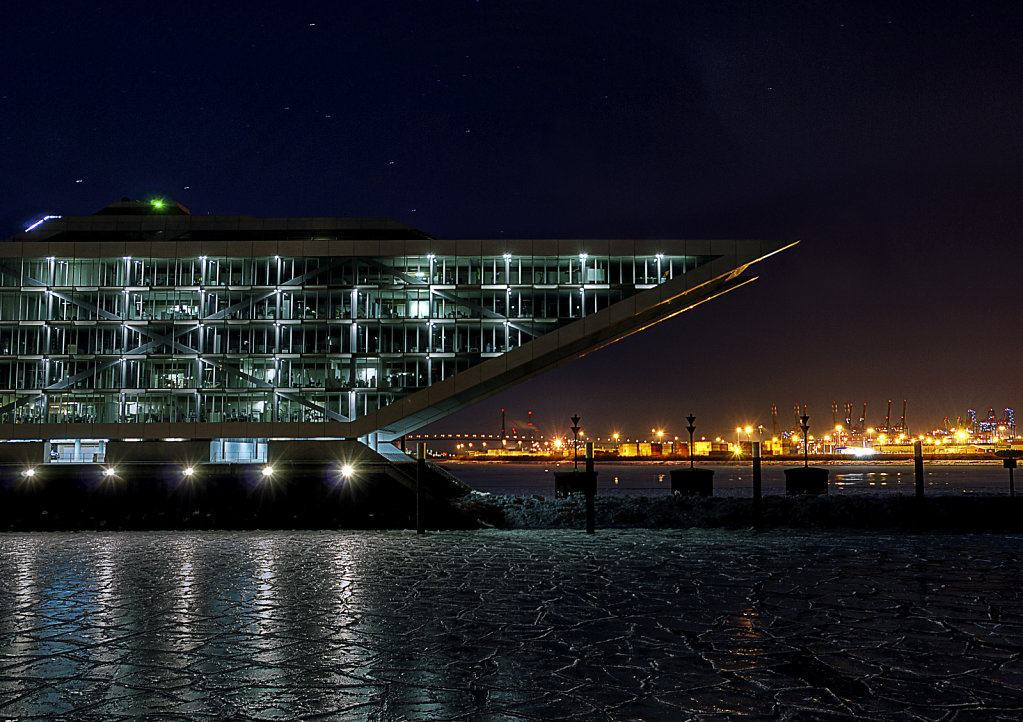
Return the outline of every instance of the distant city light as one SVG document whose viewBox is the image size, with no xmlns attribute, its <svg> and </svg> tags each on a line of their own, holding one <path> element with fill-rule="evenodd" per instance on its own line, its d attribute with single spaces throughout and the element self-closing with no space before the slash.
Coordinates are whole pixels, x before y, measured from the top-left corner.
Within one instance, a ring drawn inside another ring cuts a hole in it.
<svg viewBox="0 0 1023 722">
<path fill-rule="evenodd" d="M 269 477 L 273 475 L 274 471 L 274 467 L 268 465 L 262 468 L 262 475 L 265 477 Z"/>
<path fill-rule="evenodd" d="M 341 468 L 341 474 L 345 479 L 349 479 L 354 475 L 355 471 L 354 467 L 350 464 L 344 464 Z"/>
</svg>

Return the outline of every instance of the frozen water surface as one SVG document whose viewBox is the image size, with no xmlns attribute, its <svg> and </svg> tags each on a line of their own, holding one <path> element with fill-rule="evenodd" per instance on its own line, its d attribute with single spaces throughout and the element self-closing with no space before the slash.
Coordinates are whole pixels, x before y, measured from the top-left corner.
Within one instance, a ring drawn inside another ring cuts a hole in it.
<svg viewBox="0 0 1023 722">
<path fill-rule="evenodd" d="M 501 531 L 416 534 L 405 532 L 10 534 L 0 536 L 0 719 L 240 719 L 441 720 L 770 719 L 992 720 L 1023 717 L 1023 605 L 1019 590 L 1023 537 L 1015 535 L 895 535 L 838 533 L 606 530 L 592 536 L 573 531 Z"/>
</svg>

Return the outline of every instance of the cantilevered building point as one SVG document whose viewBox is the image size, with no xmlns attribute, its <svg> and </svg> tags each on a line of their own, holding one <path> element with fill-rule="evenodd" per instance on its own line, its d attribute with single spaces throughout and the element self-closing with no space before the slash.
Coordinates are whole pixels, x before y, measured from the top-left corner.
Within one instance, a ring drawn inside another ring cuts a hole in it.
<svg viewBox="0 0 1023 722">
<path fill-rule="evenodd" d="M 101 461 L 110 444 L 131 440 L 188 440 L 210 445 L 210 461 L 265 459 L 268 441 L 358 439 L 376 449 L 490 395 L 748 283 L 747 267 L 795 243 L 770 241 L 616 240 L 441 240 L 389 219 L 192 216 L 179 204 L 121 201 L 88 216 L 52 216 L 0 244 L 0 441 L 37 441 L 47 461 Z M 24 452 L 27 446 L 0 443 L 0 460 L 16 445 Z"/>
</svg>

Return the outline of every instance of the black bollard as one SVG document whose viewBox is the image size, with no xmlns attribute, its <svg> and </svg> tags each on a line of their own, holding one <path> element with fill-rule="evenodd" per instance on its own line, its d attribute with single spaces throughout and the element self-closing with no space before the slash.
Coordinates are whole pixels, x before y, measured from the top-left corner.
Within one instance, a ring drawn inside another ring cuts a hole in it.
<svg viewBox="0 0 1023 722">
<path fill-rule="evenodd" d="M 596 476 L 594 466 L 593 442 L 586 442 L 586 459 L 585 463 L 586 479 L 585 497 L 586 511 L 586 534 L 593 534 L 595 531 L 595 508 Z"/>
<path fill-rule="evenodd" d="M 924 498 L 924 479 L 922 449 L 922 442 L 917 439 L 914 443 L 915 486 L 916 499 L 921 500 Z"/>
<path fill-rule="evenodd" d="M 422 490 L 421 477 L 425 475 L 424 472 L 426 452 L 426 445 L 424 441 L 417 444 L 416 465 L 416 532 L 421 535 L 425 533 L 425 527 L 423 517 L 421 512 L 422 500 L 423 495 Z"/>
<path fill-rule="evenodd" d="M 761 442 L 753 442 L 753 503 L 752 507 L 754 527 L 759 531 L 762 527 L 762 482 L 761 459 Z"/>
<path fill-rule="evenodd" d="M 1010 497 L 1014 498 L 1015 495 L 1014 490 L 1014 469 L 1017 465 L 1017 461 L 1015 457 L 1003 458 L 1003 464 L 1004 468 L 1008 469 L 1009 475 L 1009 483 Z"/>
</svg>

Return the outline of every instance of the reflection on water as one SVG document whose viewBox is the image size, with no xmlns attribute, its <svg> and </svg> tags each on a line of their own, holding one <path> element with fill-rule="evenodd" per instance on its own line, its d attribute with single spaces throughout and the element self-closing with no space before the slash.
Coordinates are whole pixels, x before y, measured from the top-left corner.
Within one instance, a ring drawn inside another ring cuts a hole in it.
<svg viewBox="0 0 1023 722">
<path fill-rule="evenodd" d="M 471 462 L 444 462 L 443 466 L 474 489 L 491 493 L 553 496 L 553 480 L 551 471 L 564 467 L 539 463 Z M 911 461 L 864 461 L 814 463 L 829 470 L 830 491 L 834 494 L 913 494 L 915 472 Z M 1008 491 L 1007 475 L 999 461 L 952 462 L 925 462 L 925 491 L 937 494 L 958 494 L 1005 495 Z M 639 495 L 656 496 L 670 493 L 668 470 L 683 466 L 685 462 L 650 461 L 621 463 L 596 463 L 599 495 Z M 718 496 L 752 497 L 752 469 L 749 463 L 713 463 L 700 465 L 714 471 L 714 493 Z M 798 463 L 793 461 L 764 463 L 762 470 L 763 494 L 785 494 L 784 470 Z"/>
<path fill-rule="evenodd" d="M 885 472 L 850 472 L 834 471 L 828 479 L 832 487 L 846 487 L 843 492 L 855 491 L 857 487 L 887 486 L 890 484 L 899 485 L 904 482 L 915 486 L 915 476 L 904 478 L 900 472 L 896 472 L 893 479 L 889 479 L 889 474 Z M 934 479 L 930 484 L 934 486 Z"/>
</svg>

